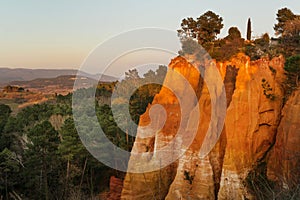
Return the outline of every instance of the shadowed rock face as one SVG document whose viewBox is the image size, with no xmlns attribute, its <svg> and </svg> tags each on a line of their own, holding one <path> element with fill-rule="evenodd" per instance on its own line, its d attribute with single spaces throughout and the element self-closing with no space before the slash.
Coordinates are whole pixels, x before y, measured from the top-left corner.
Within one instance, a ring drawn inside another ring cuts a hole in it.
<svg viewBox="0 0 300 200">
<path fill-rule="evenodd" d="M 300 172 L 300 126 L 300 89 L 294 92 L 285 105 L 282 112 L 282 119 L 277 130 L 276 142 L 270 154 L 268 161 L 268 178 L 278 183 L 283 189 L 288 190 L 295 190 L 298 186 L 299 188 Z"/>
<path fill-rule="evenodd" d="M 214 63 L 223 79 L 227 101 L 225 105 L 227 109 L 225 123 L 218 141 L 207 156 L 202 157 L 198 156 L 207 133 L 213 135 L 222 124 L 217 117 L 212 118 L 212 101 L 209 87 L 200 75 L 200 71 L 205 74 L 207 70 L 199 70 L 181 57 L 174 58 L 169 65 L 170 70 L 176 71 L 183 75 L 193 88 L 198 99 L 198 108 L 196 102 L 190 102 L 190 109 L 194 112 L 197 108 L 200 114 L 199 123 L 194 123 L 199 119 L 189 119 L 188 123 L 198 126 L 194 139 L 183 154 L 173 163 L 158 170 L 145 173 L 127 173 L 124 183 L 121 199 L 152 199 L 166 199 L 170 200 L 183 199 L 241 199 L 245 198 L 254 199 L 253 192 L 247 185 L 246 181 L 249 180 L 249 175 L 262 164 L 269 161 L 268 156 L 276 140 L 276 134 L 281 132 L 281 143 L 275 145 L 274 155 L 281 153 L 277 163 L 287 155 L 282 153 L 281 145 L 291 144 L 292 140 L 285 139 L 288 137 L 298 137 L 295 133 L 299 132 L 299 124 L 295 121 L 288 120 L 287 116 L 300 121 L 297 117 L 291 114 L 293 109 L 298 109 L 299 94 L 294 96 L 286 105 L 284 112 L 286 116 L 281 117 L 283 91 L 281 85 L 284 79 L 284 73 L 283 69 L 284 61 L 283 57 L 277 57 L 271 60 L 263 59 L 251 62 L 249 58 L 243 54 L 239 54 L 228 62 Z M 141 137 L 143 133 L 138 130 L 136 140 L 132 152 L 151 152 L 152 157 L 148 158 L 149 162 L 156 156 L 156 152 L 165 146 L 176 137 L 183 113 L 177 98 L 168 88 L 162 88 L 161 92 L 155 96 L 152 105 L 148 106 L 147 110 L 140 118 L 140 125 L 144 126 L 150 124 L 149 110 L 156 104 L 162 105 L 165 109 L 167 118 L 164 127 L 150 137 L 145 138 Z M 179 94 L 185 95 L 185 88 L 181 82 L 167 75 L 166 81 L 174 83 Z M 186 129 L 186 133 L 180 136 L 180 141 L 186 140 L 190 135 L 189 129 Z M 176 145 L 173 152 L 169 151 L 168 157 L 176 156 L 178 149 Z M 290 172 L 288 166 L 295 166 L 300 163 L 294 162 L 285 165 L 286 172 Z M 217 99 L 222 92 L 214 91 Z M 211 81 L 216 81 L 214 76 L 208 76 Z M 129 165 L 134 163 L 132 158 Z M 290 122 L 291 128 L 287 128 Z M 274 174 L 277 171 L 273 169 Z M 274 163 L 273 167 L 277 168 Z"/>
</svg>

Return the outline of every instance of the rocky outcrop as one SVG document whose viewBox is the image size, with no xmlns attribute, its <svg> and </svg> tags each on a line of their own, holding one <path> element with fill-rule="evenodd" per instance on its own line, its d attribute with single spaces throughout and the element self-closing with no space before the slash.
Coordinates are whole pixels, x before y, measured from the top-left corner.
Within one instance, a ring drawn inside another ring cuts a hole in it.
<svg viewBox="0 0 300 200">
<path fill-rule="evenodd" d="M 113 176 L 110 179 L 110 187 L 109 185 L 110 189 L 109 194 L 107 199 L 112 200 L 116 200 L 120 199 L 123 185 L 123 183 L 122 179 L 119 179 Z"/>
<path fill-rule="evenodd" d="M 283 91 L 281 84 L 285 78 L 283 69 L 284 61 L 283 57 L 277 57 L 270 60 L 266 58 L 251 62 L 248 56 L 239 54 L 229 61 L 218 63 L 208 63 L 201 65 L 196 62 L 188 62 L 185 58 L 179 57 L 172 60 L 169 66 L 171 70 L 179 72 L 189 83 L 195 92 L 197 102 L 191 101 L 188 108 L 192 111 L 187 115 L 182 109 L 178 98 L 168 88 L 162 88 L 161 92 L 155 96 L 153 103 L 148 107 L 146 112 L 140 118 L 140 126 L 148 125 L 152 119 L 160 119 L 163 115 L 158 115 L 154 118 L 149 116 L 149 111 L 157 104 L 162 105 L 165 109 L 166 120 L 164 126 L 155 133 L 147 133 L 152 137 L 142 137 L 148 130 L 138 129 L 137 136 L 132 152 L 137 153 L 150 152 L 150 156 L 144 161 L 151 163 L 159 150 L 176 140 L 173 149 L 168 149 L 169 157 L 177 156 L 178 152 L 183 152 L 176 161 L 171 164 L 154 171 L 142 173 L 127 173 L 122 193 L 122 199 L 167 199 L 171 200 L 182 199 L 254 199 L 255 192 L 247 182 L 252 181 L 251 176 L 256 169 L 261 168 L 262 164 L 267 162 L 268 155 L 275 142 L 278 127 L 281 117 Z M 182 81 L 178 80 L 174 77 L 167 75 L 165 82 L 171 82 L 176 85 L 176 93 L 187 98 L 185 86 Z M 211 87 L 212 83 L 220 81 L 217 76 L 210 74 L 209 64 L 216 66 L 225 87 Z M 178 141 L 183 142 L 193 136 L 193 140 L 189 146 L 177 145 Z M 226 101 L 220 104 L 215 104 L 217 100 L 226 92 Z M 178 136 L 181 123 L 186 124 L 185 133 Z M 195 135 L 191 134 L 190 123 L 197 128 Z M 222 123 L 222 114 L 226 115 L 225 124 Z M 197 111 L 201 114 L 199 119 L 195 120 Z M 225 106 L 226 112 L 222 113 L 220 107 Z M 129 167 L 133 164 L 134 156 L 129 163 Z M 203 154 L 203 150 L 209 150 L 209 154 Z M 212 142 L 218 137 L 217 143 Z M 216 134 L 221 129 L 220 136 Z M 213 144 L 212 149 L 208 144 Z M 258 172 L 263 174 L 265 170 Z M 163 159 L 170 159 L 165 156 Z"/>
<path fill-rule="evenodd" d="M 272 150 L 268 159 L 268 178 L 278 184 L 277 193 L 283 191 L 289 193 L 290 191 L 291 198 L 294 194 L 293 191 L 296 191 L 296 188 L 299 187 L 300 181 L 300 127 L 300 88 L 294 92 L 285 105 L 282 112 L 282 119 L 278 128 L 277 133 L 276 142 Z M 298 190 L 298 195 L 300 193 Z"/>
<path fill-rule="evenodd" d="M 168 193 L 170 185 L 174 180 L 178 166 L 178 162 L 176 161 L 167 166 L 157 170 L 145 173 L 127 173 L 124 182 L 124 187 L 122 193 L 122 199 L 142 199 L 140 200 L 164 199 Z M 164 127 L 156 134 L 152 134 L 152 137 L 143 137 L 144 130 L 138 128 L 137 136 L 131 153 L 141 153 L 152 152 L 163 147 L 173 139 L 178 131 L 180 125 L 181 113 L 179 102 L 175 95 L 167 88 L 163 87 L 158 95 L 155 96 L 152 105 L 159 104 L 165 108 L 167 118 Z M 183 58 L 179 57 L 171 61 L 170 65 L 170 69 L 178 72 L 184 76 L 186 80 L 191 80 L 189 83 L 195 91 L 197 91 L 200 75 L 197 69 L 196 69 Z M 168 73 L 165 82 L 168 82 L 174 86 L 173 88 L 183 95 L 185 90 L 184 85 L 176 75 Z M 140 118 L 139 126 L 147 126 L 151 121 L 149 113 L 151 108 L 151 105 Z M 134 164 L 131 157 L 129 167 Z M 154 117 L 158 119 L 163 117 L 162 115 L 158 116 Z M 173 157 L 173 152 L 170 152 L 169 157 Z M 196 104 L 198 102 L 189 102 L 192 104 Z"/>
<path fill-rule="evenodd" d="M 271 61 L 267 59 L 261 59 L 251 63 L 248 57 L 237 57 L 231 61 L 231 65 L 234 65 L 239 68 L 236 84 L 236 88 L 232 97 L 232 101 L 227 110 L 225 126 L 227 140 L 220 185 L 220 190 L 218 194 L 218 199 L 226 199 L 230 198 L 237 199 L 241 199 L 246 197 L 251 199 L 253 196 L 247 187 L 247 181 L 253 181 L 248 179 L 248 177 L 252 170 L 265 161 L 265 157 L 275 141 L 277 127 L 280 120 L 280 116 L 282 105 L 283 89 L 280 87 L 284 77 L 283 67 L 284 61 L 282 57 L 275 58 Z M 268 84 L 264 88 L 264 82 Z"/>
</svg>

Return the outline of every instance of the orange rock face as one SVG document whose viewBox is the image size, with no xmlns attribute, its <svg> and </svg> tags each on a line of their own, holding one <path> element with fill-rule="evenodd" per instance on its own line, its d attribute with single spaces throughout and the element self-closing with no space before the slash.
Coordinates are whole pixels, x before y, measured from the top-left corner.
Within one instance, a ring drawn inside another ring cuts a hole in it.
<svg viewBox="0 0 300 200">
<path fill-rule="evenodd" d="M 299 126 L 296 121 L 300 119 L 297 114 L 291 114 L 295 109 L 299 109 L 299 93 L 288 102 L 284 111 L 290 118 L 284 116 L 281 120 L 283 90 L 281 86 L 284 79 L 284 73 L 283 69 L 284 61 L 283 57 L 277 57 L 271 60 L 267 59 L 261 59 L 251 63 L 249 57 L 239 53 L 235 58 L 223 63 L 213 63 L 217 68 L 221 79 L 209 73 L 209 68 L 204 64 L 205 70 L 200 70 L 194 67 L 197 63 L 190 64 L 186 59 L 179 57 L 172 60 L 169 66 L 171 70 L 178 72 L 188 81 L 197 98 L 196 103 L 192 98 L 188 105 L 184 105 L 190 112 L 186 113 L 182 109 L 178 99 L 170 89 L 162 88 L 161 92 L 155 96 L 153 103 L 148 107 L 146 112 L 140 117 L 140 126 L 150 125 L 151 120 L 166 118 L 164 126 L 152 134 L 150 129 L 138 129 L 137 136 L 132 152 L 137 153 L 149 152 L 148 157 L 132 157 L 129 163 L 129 167 L 135 164 L 136 159 L 142 159 L 150 164 L 158 156 L 158 152 L 176 138 L 173 148 L 168 149 L 168 153 L 159 158 L 166 160 L 174 156 L 178 156 L 171 164 L 156 170 L 142 173 L 127 173 L 124 183 L 121 199 L 166 199 L 170 200 L 183 199 L 253 199 L 255 195 L 248 187 L 246 182 L 249 181 L 249 174 L 259 166 L 272 158 L 276 164 L 287 155 L 282 155 L 282 146 L 292 144 L 298 138 Z M 185 96 L 187 89 L 182 81 L 168 72 L 165 83 L 174 84 L 177 94 Z M 165 110 L 165 114 L 159 114 L 151 117 L 150 109 L 159 103 Z M 289 177 L 288 172 L 293 167 L 300 163 L 285 161 L 285 172 L 284 177 Z M 275 142 L 277 133 L 281 135 L 276 143 L 273 157 L 269 158 L 269 153 Z M 219 104 L 215 104 L 216 99 L 220 99 L 225 92 L 227 99 Z M 211 84 L 222 80 L 224 87 L 212 87 Z M 189 146 L 182 145 L 190 136 L 194 138 Z M 211 109 L 216 106 L 225 106 L 225 113 L 221 112 L 222 108 Z M 178 136 L 178 132 L 182 131 L 181 124 L 185 124 L 184 133 Z M 151 137 L 143 137 L 149 130 Z M 202 156 L 203 149 L 210 152 Z M 223 113 L 225 118 L 225 124 L 222 123 Z M 217 135 L 218 130 L 221 130 L 221 136 Z M 194 135 L 193 129 L 188 127 L 197 128 Z M 273 168 L 270 172 L 277 173 Z M 217 138 L 217 143 L 212 142 Z M 179 157 L 178 152 L 183 152 Z M 201 77 L 201 73 L 207 79 Z M 279 160 L 274 159 L 275 155 Z M 213 144 L 211 148 L 208 144 Z"/>
<path fill-rule="evenodd" d="M 123 182 L 122 180 L 117 178 L 113 176 L 110 179 L 110 189 L 108 197 L 109 200 L 119 200 L 121 196 L 122 186 L 123 188 Z"/>
<path fill-rule="evenodd" d="M 270 157 L 268 159 L 268 177 L 280 185 L 282 189 L 291 191 L 298 187 L 299 187 L 300 177 L 300 128 L 299 124 L 300 120 L 300 89 L 294 92 L 287 102 L 282 112 L 282 119 L 278 128 L 277 131 L 276 143 L 275 143 L 274 147 L 270 153 Z"/>
<path fill-rule="evenodd" d="M 270 61 L 266 59 L 262 59 L 251 63 L 247 57 L 232 59 L 231 65 L 235 65 L 239 70 L 236 82 L 236 88 L 233 94 L 232 99 L 227 111 L 225 126 L 226 134 L 226 146 L 220 185 L 220 190 L 218 194 L 219 199 L 227 199 L 231 197 L 235 199 L 241 199 L 245 197 L 251 198 L 251 195 L 245 186 L 245 181 L 250 171 L 263 161 L 275 140 L 277 127 L 280 119 L 282 103 L 283 91 L 281 85 L 283 78 L 283 67 L 284 61 L 282 57 L 276 58 Z M 267 82 L 267 86 L 262 85 Z"/>
</svg>

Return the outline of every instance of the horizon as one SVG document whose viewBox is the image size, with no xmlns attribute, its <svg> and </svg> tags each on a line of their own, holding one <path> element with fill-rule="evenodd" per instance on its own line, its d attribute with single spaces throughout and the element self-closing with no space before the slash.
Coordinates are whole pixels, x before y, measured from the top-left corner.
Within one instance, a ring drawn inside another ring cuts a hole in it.
<svg viewBox="0 0 300 200">
<path fill-rule="evenodd" d="M 0 66 L 0 71 L 1 69 L 16 70 L 37 70 L 52 71 L 50 70 L 57 71 L 77 71 L 77 73 L 80 72 L 76 75 L 80 75 L 80 73 L 87 74 L 85 75 L 92 76 L 99 76 L 97 75 L 105 76 L 117 79 L 117 80 L 121 80 L 125 78 L 125 73 L 121 75 L 117 76 L 111 74 L 101 73 L 91 73 L 86 71 L 82 69 L 70 68 L 30 68 L 19 67 L 17 68 L 6 67 Z M 151 70 L 155 72 L 158 69 L 159 65 L 153 64 L 151 65 L 140 66 L 139 68 L 131 68 L 133 69 L 137 69 L 138 73 L 138 74 L 141 78 L 144 77 L 145 74 Z M 34 78 L 33 80 L 35 80 Z M 0 81 L 1 83 L 1 79 Z"/>
</svg>

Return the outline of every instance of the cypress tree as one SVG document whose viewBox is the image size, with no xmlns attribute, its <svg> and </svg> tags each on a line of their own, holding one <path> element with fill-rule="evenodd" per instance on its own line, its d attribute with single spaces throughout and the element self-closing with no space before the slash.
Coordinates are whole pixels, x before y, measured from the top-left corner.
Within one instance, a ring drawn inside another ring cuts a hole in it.
<svg viewBox="0 0 300 200">
<path fill-rule="evenodd" d="M 248 18 L 247 29 L 247 40 L 251 40 L 251 31 L 252 33 L 251 26 L 251 22 L 250 18 Z"/>
</svg>

